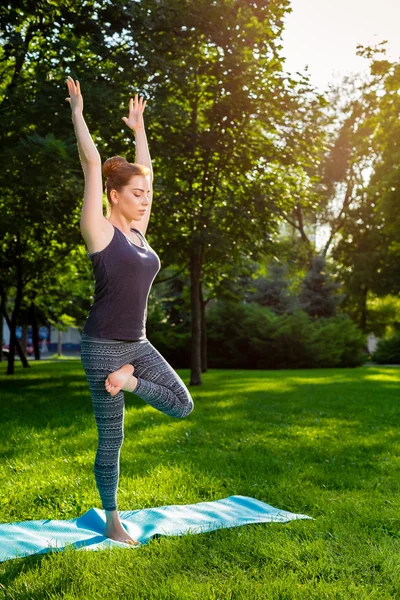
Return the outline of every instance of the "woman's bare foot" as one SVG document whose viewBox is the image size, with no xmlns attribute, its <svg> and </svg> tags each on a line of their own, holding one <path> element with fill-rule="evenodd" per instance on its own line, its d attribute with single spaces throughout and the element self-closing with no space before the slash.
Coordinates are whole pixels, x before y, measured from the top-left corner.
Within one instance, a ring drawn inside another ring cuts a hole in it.
<svg viewBox="0 0 400 600">
<path fill-rule="evenodd" d="M 125 364 L 119 369 L 115 371 L 108 376 L 105 381 L 105 386 L 107 391 L 114 397 L 121 389 L 126 389 L 127 391 L 131 391 L 131 378 L 137 381 L 136 378 L 132 377 L 134 369 L 134 366 L 130 364 Z"/>
<path fill-rule="evenodd" d="M 113 524 L 109 523 L 111 524 L 107 524 L 104 532 L 104 536 L 114 540 L 126 543 L 135 546 L 140 545 L 140 542 L 136 541 L 130 537 L 126 530 L 123 528 L 122 524 Z"/>
</svg>

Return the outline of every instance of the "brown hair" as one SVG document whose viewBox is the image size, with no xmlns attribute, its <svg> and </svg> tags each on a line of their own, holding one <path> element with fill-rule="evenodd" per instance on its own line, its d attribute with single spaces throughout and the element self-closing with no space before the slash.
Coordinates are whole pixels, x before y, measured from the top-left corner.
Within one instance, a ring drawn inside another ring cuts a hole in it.
<svg viewBox="0 0 400 600">
<path fill-rule="evenodd" d="M 108 204 L 106 217 L 108 218 L 110 214 L 112 205 L 110 194 L 111 190 L 114 189 L 118 192 L 120 192 L 124 186 L 128 185 L 131 178 L 136 175 L 142 176 L 146 176 L 151 173 L 150 169 L 146 166 L 138 163 L 129 163 L 126 159 L 121 156 L 113 156 L 105 161 L 102 168 L 103 175 L 106 177 L 106 189 Z"/>
</svg>

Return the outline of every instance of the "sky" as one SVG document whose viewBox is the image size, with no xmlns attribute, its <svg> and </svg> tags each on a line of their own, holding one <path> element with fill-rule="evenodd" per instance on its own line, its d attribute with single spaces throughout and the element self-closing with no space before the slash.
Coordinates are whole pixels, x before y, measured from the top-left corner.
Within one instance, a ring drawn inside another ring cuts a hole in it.
<svg viewBox="0 0 400 600">
<path fill-rule="evenodd" d="M 357 72 L 368 71 L 369 61 L 356 55 L 356 44 L 373 45 L 387 39 L 388 59 L 400 60 L 400 0 L 291 0 L 292 12 L 285 17 L 285 30 L 282 37 L 283 43 L 282 55 L 286 57 L 285 70 L 293 73 L 297 71 L 304 72 L 304 68 L 308 64 L 311 83 L 321 91 L 325 90 L 330 82 L 336 81 L 346 74 Z"/>
</svg>

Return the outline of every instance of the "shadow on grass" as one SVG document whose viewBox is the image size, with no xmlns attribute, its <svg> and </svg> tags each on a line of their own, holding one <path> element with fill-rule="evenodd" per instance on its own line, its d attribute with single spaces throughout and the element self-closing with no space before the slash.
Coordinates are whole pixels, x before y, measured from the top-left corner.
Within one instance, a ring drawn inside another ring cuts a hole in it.
<svg viewBox="0 0 400 600">
<path fill-rule="evenodd" d="M 189 388 L 195 400 L 195 410 L 185 419 L 173 419 L 155 410 L 134 394 L 125 393 L 125 438 L 121 453 L 121 472 L 124 477 L 150 477 L 162 465 L 175 471 L 178 481 L 190 473 L 198 498 L 208 500 L 221 497 L 220 491 L 237 494 L 253 485 L 268 488 L 281 478 L 292 477 L 296 486 L 317 485 L 325 489 L 350 490 L 374 488 L 377 480 L 399 470 L 396 453 L 400 451 L 398 428 L 400 424 L 400 403 L 397 398 L 400 376 L 390 368 L 296 371 L 259 371 L 256 377 L 254 372 L 213 371 L 206 374 L 204 386 Z M 2 388 L 4 392 L 2 437 L 5 449 L 0 456 L 10 460 L 26 454 L 30 444 L 37 445 L 38 439 L 23 440 L 23 444 L 11 444 L 21 427 L 39 433 L 44 430 L 58 431 L 63 454 L 73 458 L 90 450 L 95 458 L 97 435 L 90 394 L 83 369 L 70 364 L 53 363 L 34 369 L 27 375 L 18 373 L 15 382 L 3 377 Z M 213 478 L 217 481 L 215 495 L 210 498 L 210 486 L 206 483 Z M 286 509 L 303 512 L 310 508 L 302 506 Z M 77 466 L 92 472 L 94 465 Z M 49 485 L 46 494 L 51 495 L 55 490 Z"/>
<path fill-rule="evenodd" d="M 361 524 L 356 534 L 370 541 L 374 531 L 393 521 L 393 513 L 384 513 L 383 503 L 397 497 L 399 492 L 400 446 L 398 435 L 400 420 L 400 404 L 398 397 L 400 373 L 386 368 L 297 371 L 212 371 L 205 374 L 203 386 L 189 388 L 195 400 L 195 410 L 185 419 L 173 419 L 155 410 L 133 394 L 125 393 L 125 439 L 121 454 L 121 473 L 124 478 L 144 477 L 157 486 L 158 478 L 172 481 L 169 490 L 171 497 L 179 489 L 196 496 L 196 501 L 211 500 L 234 494 L 249 495 L 286 510 L 308 514 L 319 520 L 312 522 L 291 522 L 285 530 L 287 536 L 301 543 L 306 535 L 317 538 L 331 535 L 327 523 L 340 504 L 344 521 L 359 520 Z M 9 450 L 1 455 L 12 459 L 27 454 L 27 440 L 18 445 L 12 442 L 23 428 L 40 433 L 58 430 L 63 452 L 73 457 L 89 450 L 96 456 L 96 428 L 88 385 L 82 368 L 66 363 L 53 363 L 10 377 L 1 377 L 3 399 L 2 440 Z M 3 565 L 3 583 L 10 584 L 20 576 L 21 562 L 15 559 Z M 220 531 L 203 536 L 207 552 L 221 552 Z M 49 554 L 24 557 L 23 567 L 26 572 L 37 570 Z M 62 495 L 61 482 L 57 486 L 43 485 L 36 491 L 47 497 Z M 63 586 L 62 569 L 51 587 L 53 594 Z M 255 527 L 264 531 L 265 525 L 247 527 L 243 537 L 249 540 Z M 168 570 L 170 554 L 161 554 L 162 567 Z M 365 524 L 364 506 L 376 511 Z M 188 541 L 182 538 L 175 548 L 185 548 Z M 31 598 L 29 589 L 21 591 L 21 598 Z M 186 369 L 181 376 L 186 382 L 190 374 Z M 224 537 L 236 534 L 224 529 Z M 140 549 L 140 553 L 152 551 L 149 547 Z M 92 463 L 83 468 L 93 471 Z M 38 438 L 31 440 L 32 445 L 38 444 Z M 173 503 L 190 503 L 185 500 Z"/>
<path fill-rule="evenodd" d="M 389 430 L 400 424 L 400 406 L 395 393 L 399 391 L 400 372 L 382 368 L 363 369 L 288 371 L 258 371 L 256 376 L 248 371 L 220 371 L 206 373 L 206 383 L 199 387 L 188 387 L 196 401 L 194 411 L 184 420 L 169 417 L 147 405 L 139 396 L 124 392 L 126 414 L 135 409 L 134 424 L 125 424 L 126 434 L 132 427 L 136 432 L 162 424 L 165 429 L 168 424 L 173 431 L 178 423 L 184 423 L 192 428 L 203 425 L 210 430 L 215 429 L 222 423 L 226 426 L 234 420 L 238 430 L 243 429 L 242 424 L 268 436 L 278 426 L 287 431 L 295 422 L 315 430 L 327 428 L 327 420 L 333 420 L 336 434 L 346 431 L 353 434 L 370 433 L 373 426 L 382 433 L 385 428 Z M 18 426 L 36 430 L 58 428 L 67 429 L 71 437 L 75 431 L 81 433 L 96 427 L 90 393 L 82 367 L 64 363 L 42 363 L 28 372 L 21 368 L 14 378 L 1 376 L 2 400 L 4 434 L 6 440 Z"/>
</svg>

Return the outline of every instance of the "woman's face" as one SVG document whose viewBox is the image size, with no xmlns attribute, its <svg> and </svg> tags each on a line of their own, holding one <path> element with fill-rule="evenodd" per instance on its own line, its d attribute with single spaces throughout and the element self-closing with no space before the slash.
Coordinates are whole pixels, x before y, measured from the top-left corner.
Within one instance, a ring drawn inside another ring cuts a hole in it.
<svg viewBox="0 0 400 600">
<path fill-rule="evenodd" d="M 129 220 L 141 220 L 148 210 L 150 203 L 150 182 L 147 176 L 136 175 L 132 177 L 128 185 L 124 186 L 123 190 L 118 193 L 114 190 L 113 191 L 114 198 L 119 201 L 117 206 L 113 205 Z"/>
</svg>

